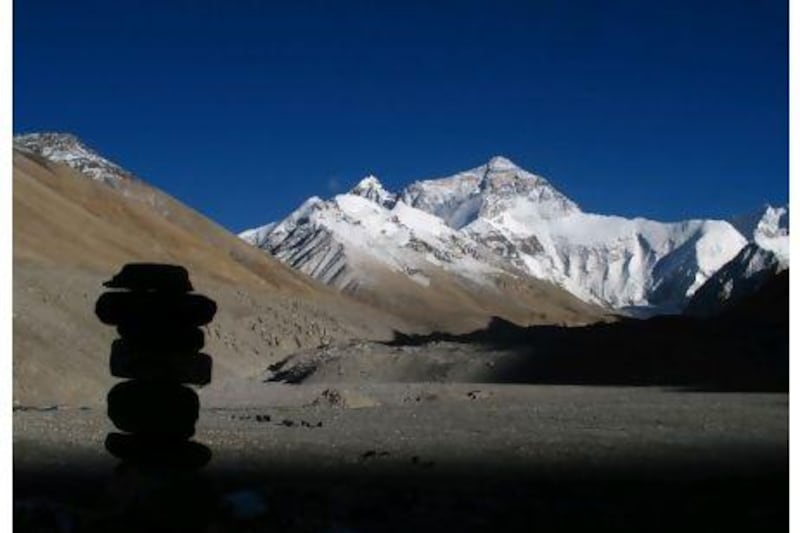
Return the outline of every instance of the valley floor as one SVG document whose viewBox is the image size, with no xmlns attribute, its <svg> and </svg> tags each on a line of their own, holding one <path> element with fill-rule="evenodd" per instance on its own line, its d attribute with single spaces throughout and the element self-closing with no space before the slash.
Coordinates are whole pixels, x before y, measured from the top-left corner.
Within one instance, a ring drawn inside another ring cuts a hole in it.
<svg viewBox="0 0 800 533">
<path fill-rule="evenodd" d="M 702 392 L 664 388 L 419 383 L 397 384 L 322 385 L 249 384 L 246 404 L 200 396 L 203 406 L 195 438 L 212 449 L 210 465 L 193 475 L 120 468 L 102 445 L 106 434 L 114 429 L 102 408 L 16 409 L 14 415 L 15 530 L 41 530 L 45 519 L 66 531 L 66 523 L 81 531 L 164 529 L 202 531 L 476 531 L 670 530 L 753 531 L 786 530 L 788 523 L 788 394 Z"/>
</svg>

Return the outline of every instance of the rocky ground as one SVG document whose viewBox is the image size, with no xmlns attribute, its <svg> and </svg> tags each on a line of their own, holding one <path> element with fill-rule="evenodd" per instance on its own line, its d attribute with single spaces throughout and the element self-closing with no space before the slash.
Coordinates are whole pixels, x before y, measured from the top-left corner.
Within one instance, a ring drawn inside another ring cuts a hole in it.
<svg viewBox="0 0 800 533">
<path fill-rule="evenodd" d="M 110 345 L 118 335 L 115 328 L 101 323 L 95 314 L 95 302 L 106 289 L 101 285 L 117 272 L 116 268 L 105 271 L 64 267 L 19 260 L 14 265 L 13 354 L 15 405 L 39 406 L 58 405 L 64 406 L 103 405 L 106 391 L 118 380 L 109 373 Z M 196 291 L 215 300 L 219 309 L 212 323 L 205 327 L 205 351 L 214 358 L 213 388 L 232 380 L 255 376 L 267 366 L 295 352 L 334 342 L 342 343 L 355 338 L 392 338 L 391 327 L 381 320 L 381 314 L 373 313 L 375 319 L 368 323 L 350 306 L 321 298 L 299 298 L 278 292 L 248 288 L 236 289 L 227 284 L 201 276 L 192 276 Z"/>
<path fill-rule="evenodd" d="M 281 385 L 253 380 L 239 388 L 247 401 L 237 404 L 230 395 L 200 394 L 203 407 L 195 438 L 213 450 L 210 464 L 194 474 L 121 468 L 103 448 L 104 435 L 113 428 L 101 407 L 14 410 L 15 525 L 17 530 L 83 531 L 165 529 L 203 531 L 347 531 L 536 530 L 555 531 L 590 530 L 786 530 L 788 515 L 788 394 L 718 393 L 651 388 L 418 383 Z"/>
</svg>

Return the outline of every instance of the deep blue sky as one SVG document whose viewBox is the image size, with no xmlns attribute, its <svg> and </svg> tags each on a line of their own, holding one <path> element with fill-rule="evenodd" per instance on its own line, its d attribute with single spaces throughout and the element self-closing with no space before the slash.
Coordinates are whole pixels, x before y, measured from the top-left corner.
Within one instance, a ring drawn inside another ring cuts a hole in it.
<svg viewBox="0 0 800 533">
<path fill-rule="evenodd" d="M 586 210 L 667 220 L 706 216 L 723 217 L 749 210 L 764 202 L 788 202 L 788 31 L 786 2 L 767 0 L 576 1 L 388 2 L 227 0 L 93 1 L 15 0 L 14 5 L 14 132 L 73 131 L 95 149 L 236 232 L 284 216 L 308 196 L 342 192 L 371 171 L 392 189 L 415 179 L 439 177 L 481 164 L 499 153 L 544 176 Z"/>
</svg>

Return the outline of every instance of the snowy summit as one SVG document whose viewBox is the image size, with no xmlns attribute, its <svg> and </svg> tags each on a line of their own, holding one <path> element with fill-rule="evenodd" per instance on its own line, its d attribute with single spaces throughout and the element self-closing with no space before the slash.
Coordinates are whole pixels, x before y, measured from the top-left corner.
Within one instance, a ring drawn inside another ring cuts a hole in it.
<svg viewBox="0 0 800 533">
<path fill-rule="evenodd" d="M 63 163 L 83 174 L 117 188 L 123 185 L 126 180 L 136 180 L 133 175 L 119 166 L 104 158 L 89 148 L 72 134 L 48 132 L 50 133 L 36 133 L 14 136 L 14 147 L 46 158 L 55 162 Z"/>
<path fill-rule="evenodd" d="M 387 192 L 376 176 L 372 175 L 368 175 L 359 182 L 348 194 L 362 197 L 377 203 L 382 206 L 388 208 L 393 207 L 397 200 L 396 195 Z"/>
<path fill-rule="evenodd" d="M 491 285 L 494 273 L 502 272 L 517 278 L 527 276 L 556 284 L 585 301 L 634 312 L 676 312 L 684 306 L 695 292 L 751 241 L 775 251 L 788 251 L 788 213 L 771 208 L 738 224 L 719 220 L 690 220 L 670 223 L 587 213 L 543 177 L 523 169 L 504 156 L 495 156 L 483 165 L 445 177 L 413 182 L 396 194 L 386 190 L 375 175 L 362 179 L 350 192 L 325 201 L 314 197 L 283 221 L 244 232 L 242 237 L 292 266 L 338 288 L 370 281 L 369 264 L 381 264 L 422 284 L 429 283 L 435 271 L 443 270 L 472 279 L 474 283 Z"/>
</svg>

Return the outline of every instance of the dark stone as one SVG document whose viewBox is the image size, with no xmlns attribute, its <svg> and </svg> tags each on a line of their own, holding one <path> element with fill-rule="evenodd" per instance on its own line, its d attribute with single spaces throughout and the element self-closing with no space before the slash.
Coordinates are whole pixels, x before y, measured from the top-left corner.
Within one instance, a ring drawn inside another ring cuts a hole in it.
<svg viewBox="0 0 800 533">
<path fill-rule="evenodd" d="M 204 334 L 201 329 L 194 327 L 176 327 L 166 322 L 152 327 L 130 326 L 118 326 L 117 331 L 133 352 L 148 353 L 153 357 L 176 352 L 196 352 L 204 347 Z"/>
<path fill-rule="evenodd" d="M 183 468 L 197 468 L 205 465 L 210 461 L 211 453 L 209 448 L 199 443 L 193 441 L 157 438 L 145 435 L 114 433 L 108 433 L 105 442 L 105 448 L 114 456 L 124 461 L 168 467 Z"/>
<path fill-rule="evenodd" d="M 189 292 L 193 290 L 187 271 L 184 267 L 177 265 L 146 263 L 131 263 L 123 266 L 122 270 L 111 279 L 103 284 L 106 287 L 128 289 L 138 291 L 156 290 L 174 293 L 179 292 Z"/>
<path fill-rule="evenodd" d="M 167 438 L 188 439 L 194 434 L 194 426 L 199 414 L 199 400 L 196 393 L 189 388 L 175 383 L 153 382 L 138 380 L 134 380 L 116 384 L 108 394 L 108 415 L 116 427 L 123 431 Z"/>
<path fill-rule="evenodd" d="M 106 292 L 100 296 L 96 304 L 96 313 L 102 322 L 111 325 L 124 325 L 134 327 L 147 327 L 156 326 L 166 323 L 176 327 L 197 326 L 209 323 L 213 318 L 216 312 L 216 305 L 214 301 L 204 296 L 195 294 L 175 294 L 155 292 Z"/>
<path fill-rule="evenodd" d="M 151 354 L 134 350 L 126 341 L 119 339 L 112 344 L 112 351 L 110 361 L 110 369 L 113 376 L 124 378 L 134 378 L 153 381 L 169 381 L 200 385 L 208 384 L 211 380 L 212 370 L 212 358 L 204 353 L 183 352 L 175 353 Z"/>
</svg>

